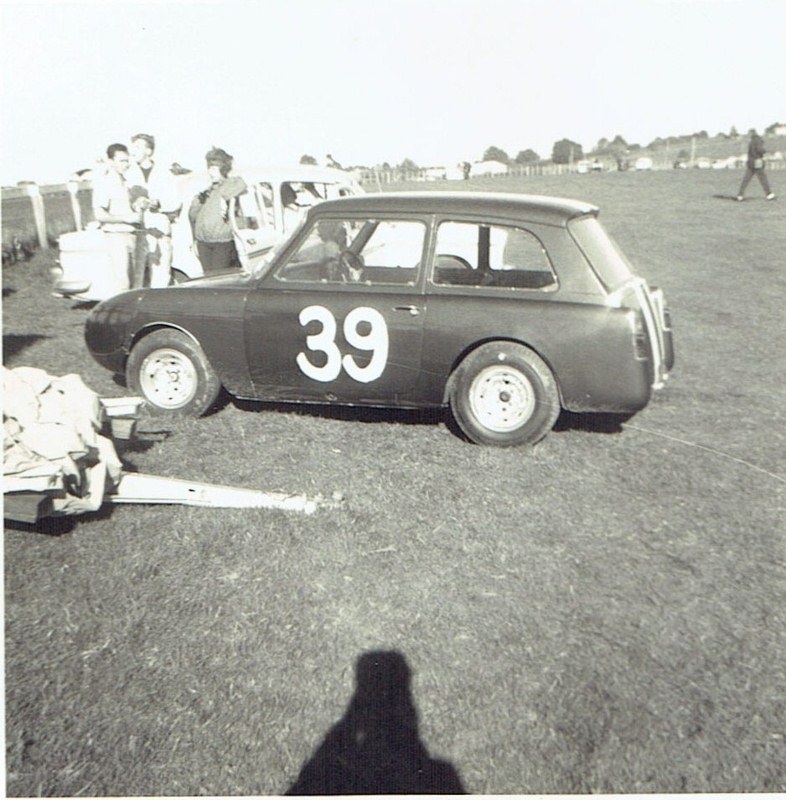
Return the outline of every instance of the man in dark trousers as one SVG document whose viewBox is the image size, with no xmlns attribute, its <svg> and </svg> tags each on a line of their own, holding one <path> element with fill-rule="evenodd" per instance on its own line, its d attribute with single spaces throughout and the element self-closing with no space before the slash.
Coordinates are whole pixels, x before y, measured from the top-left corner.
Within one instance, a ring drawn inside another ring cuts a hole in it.
<svg viewBox="0 0 786 800">
<path fill-rule="evenodd" d="M 751 129 L 751 136 L 748 148 L 748 153 L 745 172 L 737 197 L 737 201 L 742 201 L 747 186 L 755 174 L 758 178 L 764 191 L 767 200 L 775 200 L 775 194 L 771 191 L 765 171 L 765 162 L 763 157 L 765 153 L 764 142 L 755 129 Z"/>
</svg>

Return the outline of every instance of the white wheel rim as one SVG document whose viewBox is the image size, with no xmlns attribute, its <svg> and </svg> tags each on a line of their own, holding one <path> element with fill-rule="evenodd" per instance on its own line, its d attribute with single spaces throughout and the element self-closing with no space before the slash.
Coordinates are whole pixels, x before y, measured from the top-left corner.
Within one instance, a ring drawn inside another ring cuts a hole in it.
<svg viewBox="0 0 786 800">
<path fill-rule="evenodd" d="M 506 365 L 493 365 L 482 370 L 474 379 L 469 389 L 469 401 L 472 412 L 480 424 L 491 432 L 506 433 L 517 429 L 527 422 L 534 412 L 536 405 L 535 393 L 532 384 L 523 373 Z"/>
<path fill-rule="evenodd" d="M 194 363 L 179 351 L 171 348 L 162 348 L 152 352 L 143 360 L 139 372 L 140 386 L 146 398 L 152 403 L 160 408 L 175 409 L 185 406 L 194 398 L 198 385 L 198 376 Z"/>
</svg>

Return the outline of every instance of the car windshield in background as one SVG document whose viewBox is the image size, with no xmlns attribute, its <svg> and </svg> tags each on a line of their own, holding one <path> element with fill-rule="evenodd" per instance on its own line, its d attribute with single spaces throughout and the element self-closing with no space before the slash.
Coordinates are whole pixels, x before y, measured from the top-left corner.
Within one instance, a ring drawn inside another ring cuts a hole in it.
<svg viewBox="0 0 786 800">
<path fill-rule="evenodd" d="M 605 287 L 610 291 L 614 291 L 630 279 L 633 275 L 633 270 L 627 259 L 599 221 L 593 216 L 586 216 L 569 222 L 569 230 Z"/>
</svg>

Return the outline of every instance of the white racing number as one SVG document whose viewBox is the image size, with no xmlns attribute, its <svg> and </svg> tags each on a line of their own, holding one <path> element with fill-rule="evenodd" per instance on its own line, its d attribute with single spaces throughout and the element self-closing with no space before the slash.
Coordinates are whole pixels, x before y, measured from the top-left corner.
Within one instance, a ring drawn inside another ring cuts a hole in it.
<svg viewBox="0 0 786 800">
<path fill-rule="evenodd" d="M 306 336 L 306 346 L 310 352 L 323 352 L 326 356 L 324 366 L 315 366 L 304 352 L 298 353 L 296 360 L 298 367 L 307 377 L 324 382 L 334 381 L 339 375 L 342 367 L 351 378 L 362 383 L 368 383 L 377 379 L 383 374 L 387 362 L 389 347 L 388 329 L 384 318 L 376 309 L 368 307 L 357 307 L 346 316 L 343 326 L 343 335 L 348 344 L 354 348 L 372 353 L 369 363 L 360 367 L 352 354 L 342 355 L 335 341 L 337 329 L 336 319 L 330 310 L 321 305 L 313 305 L 303 309 L 299 315 L 299 322 L 303 327 L 316 320 L 322 327 L 317 333 Z"/>
</svg>

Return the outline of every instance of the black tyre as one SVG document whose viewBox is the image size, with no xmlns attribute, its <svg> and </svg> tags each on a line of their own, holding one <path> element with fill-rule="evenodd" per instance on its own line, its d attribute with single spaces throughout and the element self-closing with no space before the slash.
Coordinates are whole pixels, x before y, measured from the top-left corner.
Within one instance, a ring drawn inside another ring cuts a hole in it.
<svg viewBox="0 0 786 800">
<path fill-rule="evenodd" d="M 479 444 L 507 447 L 534 444 L 544 437 L 553 427 L 560 413 L 559 395 L 555 379 L 550 369 L 538 355 L 525 346 L 508 342 L 493 342 L 481 346 L 469 354 L 459 365 L 452 376 L 449 397 L 451 412 L 458 425 L 469 440 Z"/>
<path fill-rule="evenodd" d="M 151 411 L 156 414 L 198 417 L 205 413 L 217 399 L 221 386 L 219 381 L 200 346 L 182 332 L 170 329 L 160 329 L 147 335 L 133 347 L 126 366 L 126 378 L 128 386 L 136 393 L 143 397 Z"/>
</svg>

